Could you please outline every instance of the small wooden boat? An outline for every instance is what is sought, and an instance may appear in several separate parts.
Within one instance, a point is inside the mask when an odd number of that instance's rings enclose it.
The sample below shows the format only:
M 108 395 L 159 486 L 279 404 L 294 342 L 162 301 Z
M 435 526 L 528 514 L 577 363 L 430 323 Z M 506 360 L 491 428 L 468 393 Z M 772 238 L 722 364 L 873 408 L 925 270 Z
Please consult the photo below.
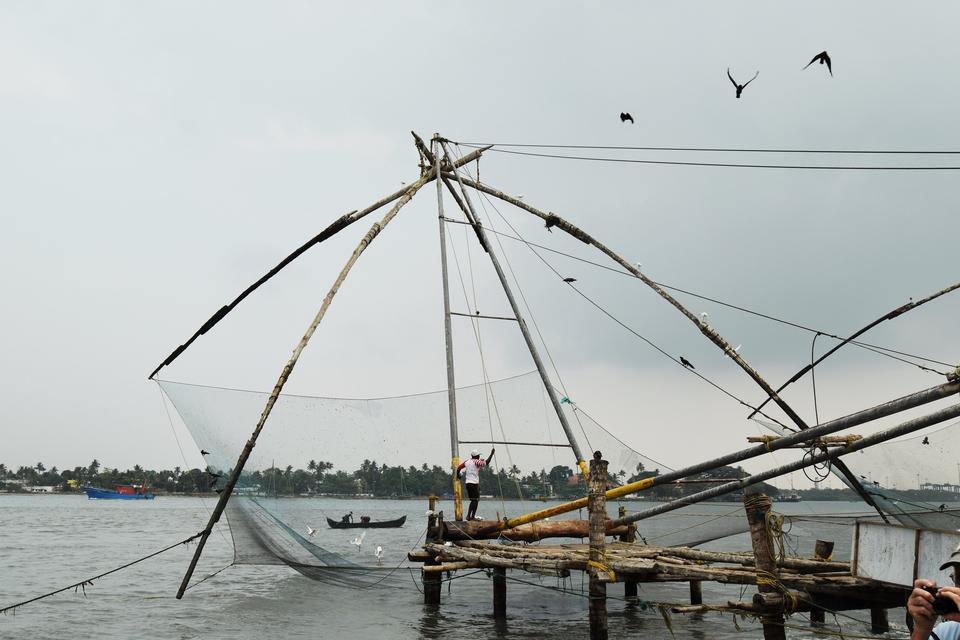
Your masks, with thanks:
M 118 485 L 116 490 L 105 489 L 97 487 L 84 486 L 83 488 L 89 499 L 112 499 L 135 500 L 153 499 L 154 495 L 146 492 L 144 486 L 139 484 L 133 484 L 131 485 Z
M 338 529 L 361 528 L 395 528 L 402 527 L 406 519 L 405 515 L 397 519 L 384 521 L 372 521 L 366 517 L 362 517 L 360 521 L 352 522 L 339 522 L 327 517 L 327 521 L 330 528 Z

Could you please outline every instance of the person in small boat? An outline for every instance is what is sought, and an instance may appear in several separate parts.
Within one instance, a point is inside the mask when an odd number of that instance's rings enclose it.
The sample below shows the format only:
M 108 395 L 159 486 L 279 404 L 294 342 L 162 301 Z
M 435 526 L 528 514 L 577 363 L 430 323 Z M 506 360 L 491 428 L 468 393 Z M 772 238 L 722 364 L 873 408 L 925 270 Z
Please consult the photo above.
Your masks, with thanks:
M 937 587 L 936 582 L 925 579 L 917 579 L 907 602 L 908 613 L 913 619 L 913 628 L 910 640 L 960 640 L 960 613 L 950 613 L 943 615 L 944 622 L 935 625 L 938 615 L 934 610 L 934 598 L 945 598 L 954 604 L 955 610 L 960 604 L 960 545 L 940 568 L 942 570 L 952 567 L 953 586 L 940 587 L 935 596 L 925 589 L 925 587 Z
M 343 516 L 342 517 L 341 522 L 344 523 L 352 523 L 353 521 L 353 515 L 352 511 L 347 514 Z
M 479 470 L 484 467 L 489 465 L 494 455 L 495 450 L 493 447 L 490 453 L 486 460 L 481 459 L 479 451 L 474 449 L 471 453 L 471 458 L 461 463 L 457 469 L 457 478 L 464 478 L 470 503 L 468 509 L 467 520 L 477 520 L 476 513 L 479 502 Z

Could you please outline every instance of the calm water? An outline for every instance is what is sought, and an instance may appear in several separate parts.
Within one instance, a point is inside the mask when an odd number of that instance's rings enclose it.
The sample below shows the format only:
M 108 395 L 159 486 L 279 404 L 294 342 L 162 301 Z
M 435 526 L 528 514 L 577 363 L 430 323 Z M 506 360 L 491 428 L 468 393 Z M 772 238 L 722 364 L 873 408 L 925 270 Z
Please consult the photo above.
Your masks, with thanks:
M 423 606 L 418 575 L 393 587 L 357 590 L 312 581 L 285 567 L 235 566 L 190 590 L 180 602 L 173 597 L 195 547 L 184 546 L 100 580 L 83 593 L 67 592 L 23 607 L 14 615 L 0 616 L 0 638 L 264 638 L 439 638 L 468 633 L 471 638 L 587 638 L 587 604 L 579 576 L 561 583 L 556 579 L 509 573 L 532 584 L 508 582 L 508 620 L 504 628 L 493 624 L 491 583 L 483 572 L 447 583 L 440 609 Z M 211 499 L 169 497 L 144 502 L 90 501 L 80 496 L 0 496 L 0 606 L 5 606 L 89 577 L 181 540 L 202 529 L 213 503 Z M 314 541 L 330 549 L 355 554 L 358 561 L 374 561 L 371 554 L 377 543 L 385 547 L 385 566 L 397 566 L 423 530 L 425 505 L 418 501 L 304 499 L 291 501 L 317 525 L 348 510 L 377 519 L 409 514 L 405 529 L 369 533 L 361 552 L 348 543 L 356 533 L 323 528 Z M 611 638 L 671 638 L 659 612 L 623 603 L 621 585 L 608 586 Z M 759 627 L 743 621 L 739 632 L 728 615 L 671 616 L 676 638 L 761 638 Z M 836 540 L 835 558 L 847 559 L 850 551 L 850 533 L 847 527 L 796 521 L 790 539 L 797 553 L 810 557 L 815 537 Z M 651 539 L 682 526 L 743 510 L 737 503 L 716 503 L 697 507 L 698 515 L 641 525 L 641 532 Z M 211 536 L 194 579 L 205 576 L 229 564 L 234 556 L 227 527 Z M 863 512 L 856 503 L 775 504 L 775 510 L 790 514 Z M 687 585 L 641 585 L 640 596 L 649 601 L 686 602 L 689 596 Z M 721 603 L 741 597 L 740 588 L 704 584 L 704 602 Z M 740 534 L 705 546 L 725 550 L 749 550 L 749 537 Z M 869 635 L 865 624 L 841 617 L 845 633 Z M 890 612 L 895 637 L 904 637 L 903 610 Z M 790 638 L 815 638 L 810 632 L 789 630 Z M 808 627 L 806 615 L 797 615 L 789 623 Z M 631 512 L 651 503 L 625 503 Z M 869 620 L 868 612 L 850 612 L 860 620 Z M 519 505 L 506 505 L 512 513 L 519 513 Z M 578 593 L 559 593 L 558 586 Z

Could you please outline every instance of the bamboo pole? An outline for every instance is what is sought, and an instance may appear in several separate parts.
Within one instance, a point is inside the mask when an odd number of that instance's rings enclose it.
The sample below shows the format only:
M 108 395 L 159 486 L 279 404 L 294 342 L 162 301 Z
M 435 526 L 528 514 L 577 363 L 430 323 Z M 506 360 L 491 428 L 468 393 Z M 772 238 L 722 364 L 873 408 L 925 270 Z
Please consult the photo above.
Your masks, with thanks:
M 606 496 L 608 500 L 613 500 L 657 486 L 663 485 L 688 476 L 726 466 L 798 444 L 815 442 L 817 438 L 924 405 L 960 393 L 960 382 L 949 382 L 884 403 L 822 424 L 802 432 L 793 433 L 768 442 L 674 471 L 624 485 L 607 491 Z M 492 526 L 491 530 L 503 530 L 586 507 L 586 497 L 502 521 Z M 616 524 L 627 524 L 628 520 L 620 519 Z
M 451 176 L 460 185 L 463 201 L 458 197 L 452 186 L 448 185 L 456 200 L 473 227 L 489 256 L 519 325 L 520 330 L 530 352 L 548 395 L 577 460 L 577 464 L 585 479 L 589 474 L 585 460 L 565 414 L 534 342 L 504 273 L 495 254 L 491 249 L 485 233 L 466 190 L 459 171 L 454 170 Z M 443 138 L 437 138 L 445 151 L 448 159 L 453 157 Z
M 777 389 L 778 393 L 794 382 L 799 380 L 821 362 L 844 346 L 853 341 L 858 337 L 881 323 L 895 318 L 924 304 L 960 288 L 960 283 L 956 283 L 919 300 L 910 302 L 897 308 L 872 322 L 844 339 L 813 362 L 800 370 Z M 748 417 L 753 417 L 769 400 L 765 400 Z
M 715 330 L 707 323 L 699 319 L 677 300 L 628 261 L 581 229 L 557 215 L 541 211 L 522 201 L 496 189 L 468 179 L 462 179 L 461 186 L 465 183 L 476 189 L 484 192 L 510 203 L 543 219 L 549 227 L 554 226 L 583 242 L 592 245 L 619 264 L 653 290 L 685 316 L 712 342 L 743 369 L 767 394 L 801 430 L 807 429 L 808 425 L 793 409 L 745 359 Z M 856 491 L 865 502 L 877 510 L 883 520 L 887 520 L 886 516 L 867 493 L 855 476 L 842 461 L 837 461 L 835 468 L 840 471 L 845 478 L 846 484 Z M 455 172 L 459 180 L 459 173 Z
M 241 302 L 263 284 L 269 280 L 297 258 L 315 245 L 323 242 L 360 219 L 386 205 L 402 197 L 409 188 L 419 187 L 436 178 L 435 174 L 421 172 L 421 177 L 410 185 L 394 192 L 361 210 L 355 210 L 343 215 L 282 260 L 258 280 L 249 286 L 229 303 L 219 309 L 185 342 L 172 351 L 149 375 L 147 379 L 153 379 L 160 369 L 170 364 L 190 346 L 195 340 L 209 331 Z M 454 163 L 455 168 L 477 160 L 488 147 L 477 149 L 478 153 L 469 153 Z M 419 137 L 414 133 L 414 138 L 419 141 Z
M 832 449 L 795 462 L 784 465 L 697 493 L 677 499 L 665 504 L 614 521 L 614 525 L 627 524 L 675 510 L 704 500 L 747 488 L 774 477 L 837 458 L 933 425 L 960 416 L 960 403 L 940 410 L 931 414 L 905 422 L 895 427 L 872 434 L 845 447 Z
M 213 527 L 219 520 L 232 492 L 264 426 L 286 382 L 293 370 L 299 358 L 327 311 L 340 287 L 361 254 L 426 181 L 422 179 L 409 186 L 404 194 L 379 222 L 374 223 L 355 249 L 327 294 L 319 310 L 284 367 L 262 413 L 257 425 L 241 453 L 227 484 L 222 492 L 199 541 L 197 548 L 177 593 L 177 600 L 182 598 Z
M 433 161 L 437 195 L 443 301 L 448 403 L 449 426 L 451 449 L 451 466 L 455 520 L 459 521 L 463 518 L 462 487 L 456 472 L 460 464 L 459 449 L 453 341 L 451 319 L 446 239 L 443 203 L 443 192 L 440 177 L 440 164 L 436 159 L 439 155 L 436 149 L 436 142 L 432 142 L 435 146 L 430 159 Z M 417 141 L 422 146 L 422 139 Z
M 608 640 L 608 625 L 606 603 L 606 575 L 602 575 L 609 571 L 606 566 L 605 537 L 605 523 L 607 519 L 605 494 L 607 482 L 607 461 L 603 460 L 600 452 L 596 450 L 590 463 L 589 490 L 588 496 L 590 525 L 589 532 L 589 616 L 591 640 Z

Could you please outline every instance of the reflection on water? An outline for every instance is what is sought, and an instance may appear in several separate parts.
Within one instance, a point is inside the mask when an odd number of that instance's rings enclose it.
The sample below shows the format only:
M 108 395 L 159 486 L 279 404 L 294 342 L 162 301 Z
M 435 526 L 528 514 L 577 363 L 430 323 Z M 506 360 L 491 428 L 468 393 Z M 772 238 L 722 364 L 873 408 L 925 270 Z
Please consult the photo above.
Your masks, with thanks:
M 15 615 L 0 616 L 0 637 L 59 638 L 67 637 L 130 638 L 306 638 L 329 637 L 394 639 L 416 637 L 435 639 L 465 635 L 474 638 L 588 637 L 586 583 L 577 572 L 569 580 L 509 573 L 506 622 L 493 621 L 492 580 L 482 571 L 445 582 L 441 606 L 424 606 L 417 572 L 398 571 L 389 586 L 357 590 L 310 580 L 284 566 L 234 566 L 190 591 L 179 601 L 173 597 L 195 547 L 189 544 L 98 581 L 83 594 L 65 593 L 24 607 Z M 0 496 L 0 606 L 53 590 L 112 568 L 194 534 L 204 526 L 213 502 L 196 498 L 160 498 L 140 503 L 98 502 L 75 496 Z M 408 514 L 408 524 L 402 529 L 379 533 L 391 567 L 402 563 L 408 548 L 417 543 L 422 532 L 424 505 L 419 501 L 396 501 L 293 500 L 286 508 L 305 523 L 323 522 L 324 515 L 350 511 L 386 517 Z M 610 637 L 661 640 L 672 638 L 657 607 L 644 606 L 645 602 L 688 603 L 690 590 L 686 584 L 640 584 L 640 603 L 626 603 L 621 584 L 607 587 Z M 675 638 L 738 640 L 763 637 L 760 627 L 750 622 L 740 622 L 740 633 L 729 615 L 670 615 Z M 836 559 L 850 556 L 850 532 L 846 526 L 798 521 L 791 532 L 791 552 L 811 557 L 814 538 L 834 539 Z M 699 505 L 695 516 L 641 522 L 644 534 L 653 537 L 739 508 L 737 504 Z M 213 534 L 194 577 L 199 579 L 230 564 L 234 558 L 228 528 Z M 365 562 L 369 550 L 350 546 L 351 532 L 321 529 L 317 543 Z M 848 503 L 776 504 L 775 509 L 788 513 L 864 511 L 860 505 Z M 740 587 L 703 583 L 703 602 L 721 603 L 742 597 Z M 748 536 L 740 535 L 705 545 L 716 550 L 747 550 L 750 546 Z M 846 633 L 868 634 L 868 625 L 841 618 Z M 903 610 L 890 612 L 890 620 L 902 633 Z M 790 622 L 806 628 L 805 616 L 793 616 Z M 790 637 L 812 637 L 810 633 L 790 630 Z M 852 612 L 858 619 L 869 621 L 869 612 Z M 519 503 L 507 507 L 519 513 Z

